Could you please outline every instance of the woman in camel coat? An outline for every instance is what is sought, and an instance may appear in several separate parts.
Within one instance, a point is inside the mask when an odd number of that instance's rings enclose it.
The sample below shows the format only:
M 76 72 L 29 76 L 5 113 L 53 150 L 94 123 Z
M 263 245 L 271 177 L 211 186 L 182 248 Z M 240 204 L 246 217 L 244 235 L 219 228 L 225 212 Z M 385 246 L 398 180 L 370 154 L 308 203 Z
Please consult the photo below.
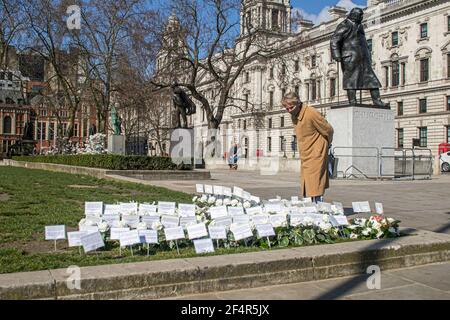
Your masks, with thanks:
M 333 139 L 333 135 L 334 131 L 332 127 L 320 113 L 313 107 L 307 106 L 302 104 L 298 96 L 294 93 L 288 93 L 283 99 L 283 104 L 292 117 L 298 142 L 301 162 L 301 185 L 303 197 L 312 197 L 314 202 L 323 201 L 323 197 L 325 190 L 329 188 L 328 163 L 328 151 Z

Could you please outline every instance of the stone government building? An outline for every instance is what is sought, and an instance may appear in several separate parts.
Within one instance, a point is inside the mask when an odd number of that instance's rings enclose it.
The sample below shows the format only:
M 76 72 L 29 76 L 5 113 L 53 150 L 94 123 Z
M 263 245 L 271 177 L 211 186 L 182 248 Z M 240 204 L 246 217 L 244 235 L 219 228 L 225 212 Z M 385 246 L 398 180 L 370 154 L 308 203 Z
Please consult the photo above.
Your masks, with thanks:
M 281 107 L 281 98 L 286 91 L 297 91 L 304 102 L 318 108 L 325 116 L 330 107 L 346 100 L 346 93 L 342 88 L 342 72 L 338 71 L 337 64 L 331 60 L 329 40 L 336 27 L 348 14 L 344 8 L 332 7 L 329 11 L 332 20 L 317 25 L 301 18 L 292 18 L 290 0 L 247 0 L 241 13 L 241 36 L 245 36 L 244 19 L 251 19 L 252 23 L 262 29 L 267 40 L 289 49 L 282 50 L 268 59 L 251 61 L 236 84 L 236 90 L 244 104 L 252 104 L 251 112 L 245 113 L 236 108 L 228 109 L 220 128 L 222 155 L 229 150 L 233 142 L 240 144 L 245 161 L 240 161 L 241 167 L 252 168 L 258 156 L 277 158 L 288 164 L 286 168 L 298 170 L 298 153 L 291 119 Z M 383 100 L 390 103 L 396 114 L 396 146 L 400 148 L 413 148 L 413 139 L 419 139 L 421 147 L 431 149 L 434 156 L 438 154 L 438 144 L 450 141 L 450 2 L 446 0 L 369 0 L 365 13 L 366 36 L 372 52 L 373 66 L 383 86 L 381 92 Z M 195 143 L 201 155 L 204 151 L 207 139 L 207 125 L 205 117 L 200 108 L 192 120 L 195 130 Z M 210 91 L 213 98 L 215 89 L 209 84 L 205 84 L 203 91 Z M 367 91 L 363 95 L 363 103 L 370 103 L 370 96 Z

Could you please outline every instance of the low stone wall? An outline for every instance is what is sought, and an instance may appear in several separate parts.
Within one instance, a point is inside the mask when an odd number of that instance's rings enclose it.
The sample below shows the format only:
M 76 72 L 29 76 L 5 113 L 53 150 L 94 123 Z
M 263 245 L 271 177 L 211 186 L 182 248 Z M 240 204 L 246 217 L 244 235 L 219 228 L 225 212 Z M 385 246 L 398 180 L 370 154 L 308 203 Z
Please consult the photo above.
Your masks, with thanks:
M 111 176 L 119 176 L 128 177 L 141 180 L 150 181 L 173 180 L 207 180 L 211 179 L 210 171 L 198 171 L 194 170 L 190 171 L 178 170 L 118 170 L 110 170 L 94 168 L 82 167 L 57 164 L 30 162 L 17 161 L 8 159 L 3 161 L 4 165 L 31 169 L 35 169 L 74 174 L 86 175 L 102 179 L 111 179 Z
M 69 275 L 66 269 L 0 275 L 0 299 L 124 299 L 159 298 L 199 293 L 213 292 L 328 279 L 362 274 L 366 274 L 367 268 L 372 265 L 377 265 L 384 271 L 388 270 L 422 265 L 450 260 L 450 235 L 417 230 L 415 235 L 392 239 L 363 241 L 326 245 L 303 247 L 288 249 L 230 255 L 202 257 L 87 267 L 81 268 L 81 290 L 69 290 L 66 282 Z
M 261 171 L 262 174 L 275 174 L 279 172 L 285 172 L 300 173 L 300 163 L 301 163 L 299 159 L 292 159 L 280 157 L 263 157 L 256 159 L 240 159 L 238 162 L 238 170 Z M 222 170 L 228 168 L 228 163 L 224 160 L 207 160 L 206 163 L 206 169 L 211 170 L 221 169 Z

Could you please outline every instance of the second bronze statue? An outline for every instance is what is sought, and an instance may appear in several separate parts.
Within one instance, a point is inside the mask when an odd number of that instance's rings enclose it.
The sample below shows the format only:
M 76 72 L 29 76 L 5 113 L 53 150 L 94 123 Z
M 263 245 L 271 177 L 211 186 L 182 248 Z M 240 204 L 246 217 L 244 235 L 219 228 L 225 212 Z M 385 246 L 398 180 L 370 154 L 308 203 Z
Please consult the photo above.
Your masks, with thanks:
M 356 105 L 357 101 L 356 94 L 357 90 L 370 90 L 374 105 L 380 107 L 387 107 L 390 105 L 382 102 L 380 95 L 381 84 L 376 75 L 372 67 L 372 62 L 371 55 L 365 35 L 364 28 L 362 24 L 364 13 L 362 9 L 358 8 L 354 8 L 345 20 L 339 24 L 331 39 L 331 51 L 333 60 L 340 62 L 343 70 L 343 87 L 347 92 L 350 105 Z

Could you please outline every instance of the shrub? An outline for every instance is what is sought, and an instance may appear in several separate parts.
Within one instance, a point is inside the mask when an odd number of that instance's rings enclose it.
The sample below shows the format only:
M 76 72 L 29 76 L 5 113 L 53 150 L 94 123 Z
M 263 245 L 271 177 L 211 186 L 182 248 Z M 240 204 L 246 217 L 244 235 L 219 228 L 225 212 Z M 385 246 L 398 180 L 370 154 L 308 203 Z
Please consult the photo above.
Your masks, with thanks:
M 176 166 L 169 157 L 164 157 L 132 156 L 112 155 L 102 154 L 104 155 L 71 155 L 23 156 L 15 156 L 11 158 L 14 160 L 21 161 L 58 164 L 75 166 L 97 168 L 112 170 L 161 170 L 190 169 L 189 166 Z

